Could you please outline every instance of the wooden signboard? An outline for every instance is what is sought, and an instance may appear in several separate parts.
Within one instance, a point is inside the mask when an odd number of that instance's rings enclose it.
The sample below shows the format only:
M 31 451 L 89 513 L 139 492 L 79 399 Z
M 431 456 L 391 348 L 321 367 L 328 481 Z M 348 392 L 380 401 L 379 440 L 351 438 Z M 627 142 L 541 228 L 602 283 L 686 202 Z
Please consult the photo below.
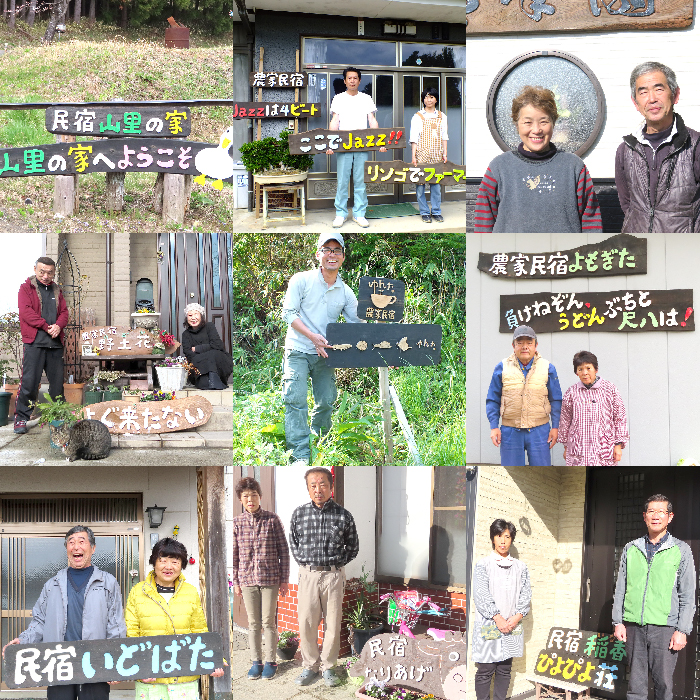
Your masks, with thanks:
M 292 118 L 306 118 L 314 116 L 319 113 L 321 107 L 319 103 L 273 102 L 234 102 L 233 109 L 233 119 Z
M 45 111 L 45 123 L 47 131 L 56 134 L 65 134 L 86 135 L 100 137 L 122 137 L 137 138 L 171 137 L 184 138 L 190 134 L 191 119 L 189 109 L 175 105 L 159 107 L 108 106 L 100 107 L 77 107 L 69 105 L 54 105 Z
M 378 150 L 383 147 L 388 148 L 404 148 L 406 144 L 406 136 L 403 127 L 399 127 L 392 129 L 365 129 L 353 131 L 339 131 L 319 128 L 304 132 L 289 135 L 289 148 L 290 154 L 306 154 L 313 155 L 330 149 L 340 153 L 345 152 L 368 151 Z
M 325 363 L 331 367 L 378 367 L 436 365 L 440 363 L 441 349 L 442 326 L 435 324 L 368 323 L 364 324 L 348 323 L 328 323 L 326 331 L 326 339 L 335 349 L 326 349 L 328 356 Z
M 647 274 L 647 239 L 625 234 L 619 234 L 598 243 L 586 244 L 569 250 L 541 253 L 505 252 L 479 254 L 478 269 L 493 277 L 528 279 L 539 279 L 573 277 L 598 277 L 614 275 Z
M 217 668 L 223 668 L 223 644 L 220 634 L 211 632 L 160 636 L 10 645 L 4 650 L 3 669 L 3 680 L 9 688 L 31 688 L 40 686 L 138 680 L 148 678 L 209 675 Z
M 466 0 L 467 34 L 537 33 L 552 31 L 584 31 L 665 30 L 689 27 L 693 20 L 693 0 Z
M 302 88 L 308 86 L 308 74 L 305 72 L 261 72 L 251 72 L 249 75 L 249 85 L 253 87 L 262 88 Z
M 553 627 L 550 631 L 546 648 L 539 653 L 534 671 L 535 675 L 543 677 L 541 682 L 558 681 L 587 686 L 591 688 L 613 692 L 624 682 L 626 660 L 627 656 L 624 642 L 617 641 L 613 634 L 584 631 L 576 629 Z
M 144 328 L 133 329 L 126 326 L 111 326 L 109 327 L 98 327 L 90 328 L 81 332 L 81 345 L 90 343 L 100 351 L 99 358 L 106 358 L 123 356 L 146 355 L 153 354 L 154 343 L 159 339 Z M 171 354 L 180 344 L 175 340 L 175 345 L 167 348 L 167 354 Z
M 83 418 L 97 420 L 106 425 L 111 434 L 121 434 L 144 435 L 174 432 L 198 427 L 207 423 L 212 413 L 212 405 L 205 397 L 195 395 L 187 398 L 158 401 L 148 401 L 144 402 L 121 400 L 109 401 L 83 406 Z
M 400 280 L 363 276 L 359 282 L 357 316 L 362 319 L 390 322 L 400 322 L 403 318 L 405 295 L 405 283 Z
M 548 292 L 500 296 L 500 333 L 512 333 L 519 325 L 528 325 L 538 333 L 580 331 L 616 331 L 629 332 L 652 331 L 694 331 L 693 289 L 676 289 L 672 290 L 625 290 L 606 292 Z
M 465 166 L 455 164 L 449 161 L 447 163 L 421 164 L 417 167 L 404 161 L 388 161 L 367 162 L 365 166 L 364 181 L 368 183 L 385 182 L 391 184 L 413 183 L 422 185 L 433 184 L 454 185 L 464 181 L 466 177 Z
M 466 684 L 466 638 L 464 634 L 446 631 L 444 640 L 420 639 L 412 638 L 396 633 L 383 634 L 370 638 L 364 646 L 358 661 L 349 669 L 349 676 L 363 676 L 368 680 L 373 678 L 386 682 L 389 686 L 407 688 L 448 700 L 464 700 Z
M 226 149 L 206 143 L 152 138 L 153 139 L 114 139 L 71 142 L 20 148 L 0 149 L 0 177 L 13 177 L 82 174 L 92 172 L 156 172 L 201 175 L 194 162 L 202 151 L 209 151 L 213 158 L 220 159 L 224 164 L 226 157 L 232 165 L 231 157 Z M 230 182 L 232 177 L 222 179 Z

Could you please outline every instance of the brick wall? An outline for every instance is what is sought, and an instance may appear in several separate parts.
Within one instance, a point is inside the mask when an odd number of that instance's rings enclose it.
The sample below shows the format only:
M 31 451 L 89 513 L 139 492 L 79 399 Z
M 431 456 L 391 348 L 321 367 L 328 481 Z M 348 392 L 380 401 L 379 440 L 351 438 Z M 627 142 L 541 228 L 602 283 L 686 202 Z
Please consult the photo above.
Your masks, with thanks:
M 538 653 L 544 646 L 549 629 L 555 624 L 576 627 L 579 621 L 585 486 L 585 469 L 546 467 L 512 468 L 494 466 L 480 467 L 479 477 L 474 552 L 475 563 L 492 552 L 488 529 L 495 518 L 504 518 L 516 524 L 517 532 L 511 553 L 528 565 L 533 593 L 530 614 L 524 619 L 525 656 L 514 660 L 512 679 L 508 695 L 516 695 L 533 690 L 533 685 L 523 677 L 533 668 Z M 474 700 L 474 664 L 470 658 L 468 673 L 468 700 Z M 475 609 L 471 600 L 470 619 L 474 619 Z

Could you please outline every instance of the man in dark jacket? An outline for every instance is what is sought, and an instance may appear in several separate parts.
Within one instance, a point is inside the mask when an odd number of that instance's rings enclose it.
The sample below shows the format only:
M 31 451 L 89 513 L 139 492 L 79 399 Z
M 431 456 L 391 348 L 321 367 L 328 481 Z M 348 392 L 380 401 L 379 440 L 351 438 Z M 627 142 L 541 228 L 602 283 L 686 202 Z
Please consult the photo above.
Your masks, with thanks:
M 700 231 L 700 156 L 698 152 L 699 133 L 685 126 L 681 116 L 673 111 L 679 99 L 680 91 L 674 72 L 662 63 L 647 62 L 639 65 L 632 71 L 630 82 L 633 103 L 645 120 L 635 133 L 625 136 L 616 153 L 615 176 L 619 200 L 625 215 L 622 232 L 634 233 L 645 232 L 687 232 Z
M 20 287 L 18 297 L 20 327 L 24 346 L 22 372 L 15 410 L 14 432 L 20 434 L 28 432 L 26 424 L 32 414 L 30 404 L 36 402 L 42 374 L 45 370 L 49 383 L 49 394 L 53 400 L 63 395 L 64 368 L 63 353 L 64 331 L 69 319 L 67 305 L 59 286 L 53 281 L 56 269 L 55 262 L 49 257 L 41 257 L 36 261 L 34 272 Z

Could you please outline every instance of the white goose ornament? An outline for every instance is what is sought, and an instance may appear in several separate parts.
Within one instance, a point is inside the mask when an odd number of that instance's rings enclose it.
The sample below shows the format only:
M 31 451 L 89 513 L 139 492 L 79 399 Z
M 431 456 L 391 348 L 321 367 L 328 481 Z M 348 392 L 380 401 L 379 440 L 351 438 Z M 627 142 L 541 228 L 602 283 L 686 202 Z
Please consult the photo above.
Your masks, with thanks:
M 195 155 L 195 167 L 201 175 L 194 178 L 194 181 L 201 185 L 205 185 L 205 175 L 215 181 L 211 183 L 214 188 L 221 191 L 223 187 L 223 180 L 233 176 L 233 159 L 228 153 L 228 149 L 232 142 L 232 125 L 225 130 L 220 139 L 218 147 L 204 149 Z

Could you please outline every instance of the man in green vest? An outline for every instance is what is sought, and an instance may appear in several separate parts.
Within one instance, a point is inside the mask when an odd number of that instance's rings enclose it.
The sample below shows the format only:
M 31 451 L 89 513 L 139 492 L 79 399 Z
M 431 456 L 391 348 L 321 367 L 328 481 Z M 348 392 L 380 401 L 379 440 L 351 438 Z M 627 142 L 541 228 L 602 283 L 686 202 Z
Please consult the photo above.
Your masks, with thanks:
M 667 529 L 674 516 L 671 502 L 665 495 L 657 494 L 648 498 L 644 507 L 643 518 L 649 534 L 626 544 L 621 556 L 612 612 L 615 638 L 626 643 L 629 671 L 629 682 L 627 700 L 646 700 L 648 696 L 648 675 L 650 670 L 655 688 L 655 700 L 673 700 L 673 675 L 679 651 L 683 649 L 692 630 L 695 610 L 695 568 L 691 549 L 686 543 L 673 537 Z

